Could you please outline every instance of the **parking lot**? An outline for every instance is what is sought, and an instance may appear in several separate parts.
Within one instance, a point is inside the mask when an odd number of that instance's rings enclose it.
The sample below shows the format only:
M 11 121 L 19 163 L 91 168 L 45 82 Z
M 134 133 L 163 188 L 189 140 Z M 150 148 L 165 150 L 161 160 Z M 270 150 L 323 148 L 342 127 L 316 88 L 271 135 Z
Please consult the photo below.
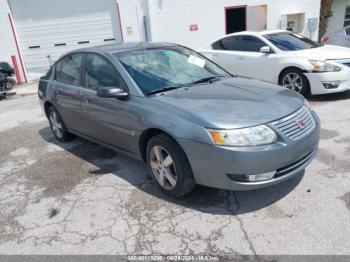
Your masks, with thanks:
M 0 102 L 0 254 L 204 254 L 208 255 L 293 254 L 346 254 L 350 256 L 350 92 L 339 94 L 310 98 L 310 105 L 319 114 L 322 124 L 322 135 L 318 157 L 307 169 L 305 173 L 274 187 L 250 192 L 232 192 L 197 186 L 194 192 L 183 198 L 175 200 L 161 194 L 156 188 L 142 163 L 81 139 L 76 139 L 66 144 L 60 144 L 54 139 L 46 119 L 41 111 L 36 95 L 13 96 Z

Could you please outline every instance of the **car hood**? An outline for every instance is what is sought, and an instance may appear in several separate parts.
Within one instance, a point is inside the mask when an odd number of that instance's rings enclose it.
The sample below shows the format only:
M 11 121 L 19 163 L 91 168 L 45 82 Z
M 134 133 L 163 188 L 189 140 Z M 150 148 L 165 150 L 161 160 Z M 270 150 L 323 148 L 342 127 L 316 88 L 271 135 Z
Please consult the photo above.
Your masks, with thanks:
M 183 88 L 163 93 L 153 98 L 158 101 L 176 108 L 189 116 L 194 121 L 200 118 L 201 124 L 209 128 L 237 128 L 253 126 L 270 122 L 279 119 L 288 115 L 299 109 L 304 104 L 304 99 L 298 94 L 290 90 L 275 85 L 260 81 L 247 78 L 234 77 L 208 84 L 196 85 L 187 88 Z
M 292 52 L 293 56 L 298 55 L 306 57 L 310 59 L 321 60 L 323 61 L 328 60 L 334 60 L 349 59 L 350 57 L 350 48 L 343 47 L 330 45 L 325 45 L 320 47 L 316 48 L 309 49 Z

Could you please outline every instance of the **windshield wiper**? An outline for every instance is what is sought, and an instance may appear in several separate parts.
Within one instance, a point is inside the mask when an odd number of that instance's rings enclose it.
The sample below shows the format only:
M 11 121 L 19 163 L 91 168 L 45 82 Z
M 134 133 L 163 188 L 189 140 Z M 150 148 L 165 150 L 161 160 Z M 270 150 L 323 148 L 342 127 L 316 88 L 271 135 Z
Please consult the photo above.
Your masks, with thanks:
M 147 96 L 153 95 L 155 94 L 164 92 L 180 88 L 181 87 L 183 86 L 168 86 L 170 87 L 166 87 L 151 91 L 148 94 L 147 92 Z
M 147 96 L 153 95 L 155 94 L 164 92 L 180 88 L 187 87 L 188 87 L 195 84 L 210 82 L 216 79 L 224 77 L 229 77 L 227 76 L 213 76 L 211 77 L 207 77 L 191 83 L 178 86 L 172 86 L 166 87 L 151 91 L 148 94 L 147 92 Z
M 212 82 L 214 80 L 220 78 L 225 77 L 227 76 L 211 76 L 213 77 L 209 77 L 203 78 L 199 80 L 192 83 L 191 83 L 192 85 L 202 83 Z

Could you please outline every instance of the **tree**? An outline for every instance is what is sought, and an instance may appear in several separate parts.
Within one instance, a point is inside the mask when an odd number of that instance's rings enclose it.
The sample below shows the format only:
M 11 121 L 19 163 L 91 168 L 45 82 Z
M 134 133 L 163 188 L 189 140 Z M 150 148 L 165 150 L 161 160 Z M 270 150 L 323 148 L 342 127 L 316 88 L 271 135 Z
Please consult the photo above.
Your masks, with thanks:
M 320 20 L 319 29 L 319 40 L 324 36 L 327 30 L 328 22 L 329 19 L 332 15 L 332 5 L 334 0 L 321 0 Z

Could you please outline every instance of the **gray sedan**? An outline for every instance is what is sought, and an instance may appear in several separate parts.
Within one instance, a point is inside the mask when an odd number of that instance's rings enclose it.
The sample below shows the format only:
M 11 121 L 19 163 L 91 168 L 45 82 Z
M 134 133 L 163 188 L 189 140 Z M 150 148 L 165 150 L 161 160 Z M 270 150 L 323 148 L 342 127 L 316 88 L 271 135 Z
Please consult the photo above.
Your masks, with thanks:
M 78 50 L 61 57 L 39 82 L 39 95 L 43 109 L 47 116 L 54 135 L 59 141 L 64 142 L 72 138 L 73 134 L 87 139 L 145 162 L 160 189 L 171 196 L 178 197 L 190 192 L 197 184 L 229 190 L 252 190 L 276 184 L 302 172 L 315 156 L 318 148 L 320 125 L 317 115 L 311 111 L 303 97 L 293 91 L 271 84 L 247 78 L 233 76 L 211 61 L 199 54 L 182 46 L 166 43 L 123 43 Z

